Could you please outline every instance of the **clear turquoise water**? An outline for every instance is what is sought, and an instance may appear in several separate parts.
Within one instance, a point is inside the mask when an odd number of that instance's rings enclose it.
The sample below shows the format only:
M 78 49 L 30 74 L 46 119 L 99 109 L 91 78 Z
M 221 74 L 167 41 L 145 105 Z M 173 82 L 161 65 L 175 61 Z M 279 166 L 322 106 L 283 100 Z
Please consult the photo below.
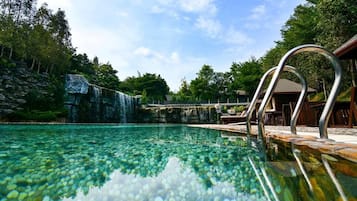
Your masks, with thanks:
M 342 200 L 343 196 L 348 200 L 357 200 L 357 163 L 345 160 L 337 156 L 318 153 L 299 147 L 293 147 L 297 155 L 294 156 L 290 145 L 272 140 L 265 154 L 250 146 L 241 138 L 217 131 L 176 125 L 0 125 L 0 201 L 13 201 L 17 200 L 40 201 L 62 200 L 67 201 L 146 201 L 228 201 L 273 200 L 289 201 L 312 200 Z M 328 173 L 327 166 L 331 168 L 341 188 L 340 192 Z M 260 177 L 266 192 L 261 187 L 258 177 Z M 299 166 L 298 159 L 305 172 L 305 176 Z M 323 162 L 322 157 L 328 161 Z
M 0 125 L 0 200 L 96 200 L 152 200 L 156 201 L 165 200 L 173 201 L 194 200 L 266 200 L 257 178 L 247 157 L 259 164 L 259 151 L 247 147 L 245 142 L 239 138 L 222 137 L 221 132 L 210 130 L 174 125 L 106 125 Z

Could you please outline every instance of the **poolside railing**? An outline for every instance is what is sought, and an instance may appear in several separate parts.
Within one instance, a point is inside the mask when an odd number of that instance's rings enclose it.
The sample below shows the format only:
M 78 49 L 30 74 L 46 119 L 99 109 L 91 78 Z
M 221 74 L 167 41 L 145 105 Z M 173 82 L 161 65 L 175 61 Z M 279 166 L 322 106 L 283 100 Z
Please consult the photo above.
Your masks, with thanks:
M 274 73 L 258 111 L 258 134 L 263 141 L 265 137 L 264 118 L 268 103 L 271 101 L 273 92 L 276 87 L 281 74 L 286 68 L 287 70 L 286 64 L 288 59 L 297 54 L 303 52 L 313 52 L 318 53 L 324 56 L 332 63 L 335 73 L 335 79 L 331 89 L 330 94 L 323 109 L 322 113 L 319 120 L 319 130 L 320 138 L 328 139 L 328 135 L 327 130 L 328 120 L 331 115 L 341 85 L 342 73 L 341 66 L 339 61 L 335 55 L 326 49 L 320 46 L 311 44 L 306 44 L 294 48 L 289 51 L 283 56 L 275 70 Z M 247 125 L 250 124 L 250 118 L 247 118 Z M 296 116 L 300 112 L 295 109 L 294 114 L 297 112 Z M 293 130 L 292 133 L 297 132 Z M 292 121 L 292 123 L 297 123 Z
M 265 94 L 258 111 L 258 136 L 261 142 L 263 142 L 261 148 L 265 149 L 266 144 L 265 139 L 265 133 L 264 122 L 265 112 L 268 104 L 271 100 L 273 92 L 277 85 L 280 75 L 284 71 L 292 72 L 298 76 L 303 87 L 291 119 L 290 125 L 291 133 L 296 135 L 296 126 L 297 118 L 302 108 L 303 102 L 306 97 L 307 89 L 306 79 L 293 67 L 286 65 L 288 59 L 297 54 L 303 52 L 315 52 L 323 55 L 332 63 L 335 73 L 335 79 L 329 96 L 324 107 L 319 120 L 319 130 L 320 138 L 328 139 L 327 129 L 328 121 L 334 107 L 341 83 L 342 75 L 341 65 L 340 65 L 339 61 L 335 55 L 324 48 L 320 46 L 307 44 L 309 45 L 304 45 L 294 48 L 285 54 L 280 61 L 279 65 L 268 70 L 261 79 L 247 112 L 246 123 L 248 140 L 250 139 L 251 131 L 251 122 L 252 112 L 254 111 L 257 100 L 261 92 L 264 83 L 268 76 L 273 75 L 272 79 Z M 271 200 L 269 195 L 268 188 L 271 192 L 274 200 L 279 200 L 275 193 L 275 192 L 271 185 L 270 181 L 263 168 L 260 169 L 262 177 L 253 161 L 249 157 L 249 160 L 268 200 Z M 330 158 L 323 154 L 321 156 L 322 162 L 328 174 L 335 186 L 340 196 L 341 200 L 346 201 L 348 200 L 339 182 L 331 168 L 328 161 Z M 294 157 L 307 185 L 308 185 L 310 191 L 313 192 L 313 186 L 304 167 L 300 157 L 301 151 L 295 148 L 292 142 L 292 152 Z
M 298 99 L 295 109 L 291 118 L 290 128 L 292 134 L 296 134 L 296 125 L 298 116 L 301 111 L 303 104 L 305 97 L 306 99 L 307 91 L 307 84 L 305 79 L 297 69 L 291 66 L 285 66 L 284 71 L 290 72 L 295 74 L 300 80 L 302 86 L 302 90 Z M 247 111 L 246 121 L 247 133 L 247 137 L 249 138 L 251 134 L 251 121 L 250 121 L 258 99 L 261 94 L 263 86 L 263 85 L 268 77 L 274 73 L 278 67 L 277 66 L 270 69 L 263 75 L 261 79 L 251 102 Z M 262 141 L 265 137 L 259 134 L 259 137 Z

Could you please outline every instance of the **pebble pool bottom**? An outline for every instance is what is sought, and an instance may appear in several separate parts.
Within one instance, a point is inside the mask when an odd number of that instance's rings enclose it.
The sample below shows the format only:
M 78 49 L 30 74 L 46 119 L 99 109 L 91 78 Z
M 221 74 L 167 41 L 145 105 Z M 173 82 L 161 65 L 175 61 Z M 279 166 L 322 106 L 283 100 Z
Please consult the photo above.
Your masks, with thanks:
M 266 166 L 259 151 L 251 147 L 242 139 L 219 131 L 197 128 L 192 128 L 182 125 L 159 125 L 155 124 L 147 125 L 76 125 L 0 125 L 0 201 L 11 200 L 46 201 L 56 200 L 70 201 L 74 200 L 83 201 L 146 201 L 197 201 L 216 201 L 273 200 L 274 196 L 270 193 L 264 193 L 252 164 L 258 168 Z M 294 200 L 294 190 L 281 185 L 285 182 L 279 182 L 283 177 L 278 176 L 277 179 L 271 178 L 272 184 L 282 200 Z

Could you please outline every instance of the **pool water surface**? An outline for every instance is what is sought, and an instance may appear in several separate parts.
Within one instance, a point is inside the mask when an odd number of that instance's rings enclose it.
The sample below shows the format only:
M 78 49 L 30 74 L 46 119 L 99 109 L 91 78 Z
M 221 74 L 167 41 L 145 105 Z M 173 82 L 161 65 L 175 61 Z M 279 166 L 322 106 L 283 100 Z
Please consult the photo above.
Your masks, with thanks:
M 225 200 L 321 200 L 321 195 L 308 191 L 308 185 L 299 171 L 295 162 L 289 162 L 282 160 L 267 165 L 265 154 L 250 146 L 243 139 L 218 131 L 199 128 L 192 128 L 181 125 L 0 125 L 0 201 L 7 200 L 27 200 L 36 201 L 65 200 L 101 200 L 105 201 L 118 200 L 149 200 L 158 201 L 167 200 L 171 201 L 196 200 Z M 319 178 L 326 177 L 326 185 L 333 189 L 328 193 L 333 194 L 330 200 L 337 200 L 341 197 L 321 168 L 315 158 L 308 162 L 311 175 L 317 174 Z M 355 199 L 355 195 L 353 191 L 357 186 L 356 178 L 340 175 L 343 181 L 342 185 L 347 197 Z M 265 190 L 258 179 L 265 181 L 270 181 L 275 192 L 269 191 L 269 185 L 265 185 Z M 324 191 L 323 187 L 318 185 L 319 181 L 315 179 L 316 185 Z M 322 193 L 326 197 L 331 195 Z M 277 159 L 282 157 L 277 155 Z

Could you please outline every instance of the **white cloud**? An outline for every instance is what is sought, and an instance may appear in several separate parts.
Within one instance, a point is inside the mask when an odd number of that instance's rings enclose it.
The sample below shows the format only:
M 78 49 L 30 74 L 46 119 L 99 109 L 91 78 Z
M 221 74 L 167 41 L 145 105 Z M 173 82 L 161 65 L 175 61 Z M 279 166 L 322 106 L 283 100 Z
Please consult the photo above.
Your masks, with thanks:
M 201 16 L 196 20 L 195 27 L 201 30 L 205 33 L 210 37 L 213 38 L 217 38 L 222 31 L 222 26 L 220 22 L 218 20 L 207 18 Z
M 172 52 L 170 56 L 171 59 L 173 63 L 179 63 L 180 61 L 180 57 L 178 53 L 176 52 Z
M 196 72 L 198 67 L 202 66 L 202 65 L 207 60 L 202 58 L 197 58 L 187 57 L 181 58 L 180 53 L 176 51 L 171 51 L 171 53 L 165 53 L 161 52 L 145 47 L 138 47 L 132 52 L 135 57 L 135 64 L 139 68 L 131 68 L 132 75 L 139 71 L 142 73 L 153 73 L 160 74 L 166 81 L 170 87 L 173 92 L 178 90 L 181 79 L 185 77 L 190 80 Z
M 197 20 L 195 25 L 198 29 L 202 30 L 205 34 L 214 39 L 216 39 L 225 42 L 226 44 L 233 45 L 247 45 L 252 43 L 253 39 L 241 31 L 239 31 L 231 27 L 227 29 L 227 28 L 223 27 L 221 23 L 217 20 L 208 18 L 205 18 L 201 16 Z
M 148 48 L 144 47 L 140 47 L 136 49 L 135 48 L 134 52 L 133 52 L 135 56 L 144 57 L 145 57 L 152 60 L 156 62 L 156 61 L 161 62 L 165 62 L 169 61 L 165 58 L 169 58 L 171 57 L 167 57 L 163 54 Z
M 151 54 L 151 50 L 147 48 L 143 47 L 141 47 L 137 48 L 134 52 L 134 55 L 137 55 L 146 57 L 150 55 Z
M 213 0 L 179 0 L 177 1 L 183 11 L 188 12 L 199 13 L 203 13 L 205 12 L 213 15 L 216 14 L 217 10 Z
M 163 65 L 169 64 L 178 63 L 180 62 L 180 58 L 179 53 L 175 51 L 171 52 L 171 54 L 167 54 L 156 51 L 146 47 L 140 47 L 136 49 L 135 49 L 133 53 L 136 56 L 151 60 L 153 62 L 160 63 Z
M 251 14 L 249 18 L 252 19 L 259 19 L 263 17 L 266 13 L 266 9 L 265 5 L 257 5 L 259 6 L 254 7 L 251 12 Z
M 151 7 L 151 12 L 156 13 L 167 13 L 165 14 L 181 12 L 191 13 L 214 16 L 217 12 L 217 8 L 215 4 L 214 5 L 214 0 L 158 0 L 156 1 L 158 5 L 155 5 Z
M 117 13 L 118 16 L 123 17 L 128 17 L 129 15 L 129 13 L 125 11 L 121 11 Z
M 180 19 L 182 17 L 175 11 L 177 10 L 172 9 L 168 9 L 161 6 L 155 5 L 151 7 L 151 10 L 150 8 L 151 13 L 156 14 L 165 14 L 176 19 Z
M 227 43 L 235 45 L 246 45 L 246 46 L 252 43 L 253 41 L 254 40 L 242 32 L 234 29 L 235 28 L 230 28 L 224 37 L 224 39 Z
M 157 5 L 155 5 L 151 7 L 151 12 L 157 14 L 159 14 L 164 13 L 164 9 L 161 7 Z

